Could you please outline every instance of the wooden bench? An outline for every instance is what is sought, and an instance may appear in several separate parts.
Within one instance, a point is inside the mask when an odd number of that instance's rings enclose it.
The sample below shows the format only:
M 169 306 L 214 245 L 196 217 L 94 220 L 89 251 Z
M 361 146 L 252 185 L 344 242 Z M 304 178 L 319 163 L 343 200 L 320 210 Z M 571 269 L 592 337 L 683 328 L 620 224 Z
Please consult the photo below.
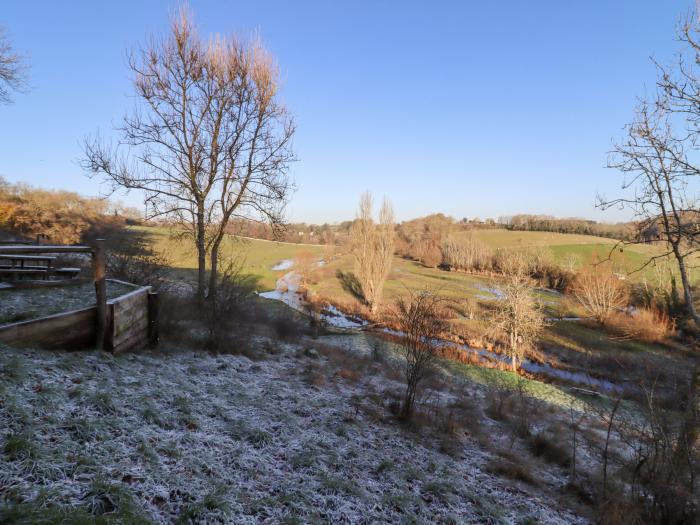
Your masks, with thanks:
M 9 275 L 20 279 L 24 276 L 28 276 L 41 277 L 48 276 L 49 272 L 48 268 L 39 269 L 17 268 L 0 268 L 0 276 L 5 275 Z
M 20 267 L 24 267 L 26 262 L 33 262 L 37 263 L 41 262 L 45 262 L 47 267 L 50 267 L 52 263 L 56 258 L 55 256 L 31 255 L 20 255 L 4 254 L 0 253 L 0 261 L 9 261 L 12 266 L 20 265 Z
M 76 276 L 80 273 L 81 269 L 79 268 L 65 267 L 61 267 L 63 268 L 58 268 L 54 269 L 51 273 L 55 275 L 59 275 L 67 277 L 72 278 Z

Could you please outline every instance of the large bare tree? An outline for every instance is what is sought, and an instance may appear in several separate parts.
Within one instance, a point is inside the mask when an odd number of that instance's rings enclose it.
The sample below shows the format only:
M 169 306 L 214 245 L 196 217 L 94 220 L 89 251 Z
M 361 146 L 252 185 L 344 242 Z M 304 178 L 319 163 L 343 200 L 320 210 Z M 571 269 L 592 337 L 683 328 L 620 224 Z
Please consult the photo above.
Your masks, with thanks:
M 172 21 L 169 35 L 162 39 L 151 39 L 148 44 L 132 55 L 129 61 L 138 103 L 136 110 L 124 118 L 118 143 L 113 145 L 98 138 L 86 140 L 84 166 L 90 173 L 104 176 L 114 187 L 144 191 L 148 218 L 160 217 L 177 222 L 181 231 L 194 241 L 198 263 L 198 296 L 205 297 L 207 256 L 210 264 L 209 293 L 214 296 L 221 244 L 232 217 L 279 222 L 291 187 L 287 169 L 293 158 L 291 142 L 295 127 L 285 108 L 278 100 L 278 72 L 270 57 L 258 42 L 244 43 L 236 38 L 212 38 L 206 42 L 199 38 L 188 11 L 184 9 Z
M 631 195 L 607 201 L 602 199 L 599 204 L 604 208 L 615 206 L 627 207 L 633 211 L 638 219 L 639 235 L 635 242 L 646 242 L 649 237 L 648 232 L 653 232 L 652 237 L 665 248 L 663 252 L 648 259 L 644 266 L 658 259 L 669 257 L 675 258 L 682 286 L 686 310 L 697 326 L 700 327 L 700 316 L 696 310 L 689 272 L 689 260 L 698 250 L 700 227 L 698 208 L 698 172 L 686 154 L 689 141 L 687 134 L 679 137 L 674 133 L 670 100 L 662 94 L 653 103 L 643 100 L 639 103 L 634 120 L 626 128 L 627 134 L 623 141 L 615 145 L 607 166 L 618 169 L 629 176 L 622 187 L 631 190 Z
M 373 200 L 371 194 L 367 192 L 361 196 L 358 215 L 351 228 L 351 247 L 356 263 L 356 271 L 363 295 L 372 313 L 377 313 L 381 302 L 384 282 L 389 274 L 394 252 L 394 218 L 393 209 L 388 200 L 384 200 L 380 209 L 378 224 L 373 220 Z
M 27 86 L 26 80 L 27 66 L 25 61 L 21 55 L 15 51 L 7 37 L 4 29 L 0 26 L 0 104 L 7 104 L 12 102 L 11 92 L 23 92 Z

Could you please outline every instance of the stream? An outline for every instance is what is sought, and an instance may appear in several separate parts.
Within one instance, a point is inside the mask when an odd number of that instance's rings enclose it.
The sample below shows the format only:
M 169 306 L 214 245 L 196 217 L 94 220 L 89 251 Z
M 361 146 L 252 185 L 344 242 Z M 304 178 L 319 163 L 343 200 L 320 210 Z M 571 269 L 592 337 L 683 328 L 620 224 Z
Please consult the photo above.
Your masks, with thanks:
M 381 339 L 380 334 L 372 332 L 366 320 L 348 315 L 332 305 L 327 307 L 320 313 L 321 321 L 328 327 L 339 329 L 340 333 L 322 336 L 325 341 L 347 347 L 352 346 L 363 352 L 370 352 L 374 344 Z M 617 383 L 595 377 L 583 371 L 574 371 L 555 368 L 549 365 L 532 361 L 526 359 L 520 363 L 521 368 L 531 374 L 540 375 L 552 380 L 563 381 L 609 395 L 620 394 L 635 386 L 623 382 Z M 260 297 L 280 301 L 298 311 L 307 312 L 306 305 L 299 291 L 300 277 L 295 271 L 289 271 L 278 279 L 275 290 L 259 293 Z M 510 365 L 510 358 L 483 348 L 475 348 L 465 344 L 436 339 L 432 342 L 438 347 L 453 347 L 478 357 L 481 362 L 498 362 Z M 383 327 L 380 332 L 387 335 L 402 337 L 404 333 Z M 577 321 L 581 318 L 565 318 L 563 319 L 547 319 L 548 323 L 563 320 Z M 282 265 L 283 261 L 272 268 L 288 269 L 292 266 Z M 492 288 L 487 291 L 493 293 Z

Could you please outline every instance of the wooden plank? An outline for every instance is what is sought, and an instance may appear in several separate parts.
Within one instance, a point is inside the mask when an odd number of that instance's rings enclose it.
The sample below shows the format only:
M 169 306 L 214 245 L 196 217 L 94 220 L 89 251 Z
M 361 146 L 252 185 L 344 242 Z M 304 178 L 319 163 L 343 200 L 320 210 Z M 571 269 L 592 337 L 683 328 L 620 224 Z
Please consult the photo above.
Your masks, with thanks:
M 114 349 L 114 353 L 119 353 L 139 349 L 146 345 L 147 341 L 147 333 L 142 331 L 134 333 L 131 337 L 124 340 L 115 345 Z
M 12 268 L 0 268 L 0 274 L 47 274 L 48 268 L 38 269 Z
M 151 287 L 142 287 L 109 301 L 109 306 L 111 314 L 110 337 L 113 352 L 117 353 L 139 348 L 145 345 L 148 340 L 149 323 L 148 318 L 148 295 L 151 291 Z
M 74 349 L 93 345 L 95 341 L 95 333 L 96 311 L 94 307 L 82 309 L 53 315 L 37 319 L 0 326 L 0 342 L 12 346 L 21 347 L 36 346 L 44 348 L 59 348 Z
M 5 260 L 20 260 L 43 261 L 51 261 L 56 259 L 56 256 L 51 256 L 29 255 L 16 255 L 0 253 L 0 259 Z
M 120 296 L 107 301 L 110 304 L 119 304 L 123 305 L 131 299 L 140 295 L 145 294 L 150 291 L 151 287 L 149 285 L 144 287 L 140 287 L 137 289 Z M 115 282 L 120 282 L 119 280 Z
M 140 312 L 134 313 L 129 316 L 122 316 L 120 320 L 118 316 L 115 321 L 113 336 L 115 343 L 136 331 L 148 331 L 148 320 L 143 313 Z
M 117 346 L 122 341 L 131 337 L 136 333 L 143 333 L 147 335 L 148 331 L 148 321 L 145 317 L 141 317 L 137 322 L 124 327 L 124 329 L 114 334 L 113 341 L 114 346 Z
M 88 246 L 77 245 L 73 246 L 57 245 L 42 245 L 38 246 L 34 245 L 27 245 L 15 244 L 13 245 L 3 245 L 1 249 L 3 253 L 12 254 L 31 254 L 54 253 L 92 253 L 93 249 Z
M 42 266 L 36 265 L 32 265 L 14 266 L 6 264 L 1 264 L 0 269 L 14 269 L 33 270 L 46 271 L 50 269 L 50 267 L 43 265 Z

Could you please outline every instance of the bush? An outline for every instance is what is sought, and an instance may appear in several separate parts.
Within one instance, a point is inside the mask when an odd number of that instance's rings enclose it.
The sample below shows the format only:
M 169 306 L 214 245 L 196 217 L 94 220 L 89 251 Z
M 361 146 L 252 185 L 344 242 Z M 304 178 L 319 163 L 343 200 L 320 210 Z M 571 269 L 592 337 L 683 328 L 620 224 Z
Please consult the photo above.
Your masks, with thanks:
M 530 447 L 534 456 L 541 457 L 547 461 L 565 467 L 570 467 L 572 459 L 570 453 L 567 448 L 556 442 L 554 435 L 544 432 L 539 432 L 532 437 L 530 441 Z
M 605 324 L 615 311 L 627 306 L 629 296 L 627 286 L 614 271 L 610 263 L 596 262 L 580 271 L 572 287 L 572 292 L 588 314 L 601 324 Z
M 427 246 L 423 252 L 420 260 L 423 265 L 429 268 L 434 268 L 440 265 L 442 259 L 442 255 L 440 249 L 437 245 L 432 244 Z
M 493 251 L 485 244 L 471 235 L 463 239 L 458 239 L 450 237 L 443 241 L 441 246 L 442 260 L 442 265 L 451 269 L 466 271 L 482 271 L 490 269 L 492 265 Z
M 617 312 L 613 314 L 608 318 L 607 323 L 609 329 L 627 338 L 633 339 L 649 343 L 660 343 L 667 339 L 675 330 L 675 324 L 673 320 L 667 313 L 654 309 L 641 308 L 633 310 L 629 313 L 621 312 Z
M 87 231 L 92 228 L 125 223 L 124 213 L 133 214 L 125 209 L 110 209 L 110 202 L 100 198 L 90 198 L 68 191 L 43 190 L 23 184 L 10 184 L 0 177 L 0 228 L 9 230 L 15 234 L 26 236 L 32 239 L 37 235 L 43 236 L 45 240 L 58 244 L 78 243 Z
M 487 467 L 490 472 L 497 475 L 526 483 L 531 485 L 536 486 L 537 482 L 534 477 L 531 470 L 531 466 L 524 461 L 523 458 L 518 458 L 513 460 L 502 458 L 498 458 L 490 461 Z

